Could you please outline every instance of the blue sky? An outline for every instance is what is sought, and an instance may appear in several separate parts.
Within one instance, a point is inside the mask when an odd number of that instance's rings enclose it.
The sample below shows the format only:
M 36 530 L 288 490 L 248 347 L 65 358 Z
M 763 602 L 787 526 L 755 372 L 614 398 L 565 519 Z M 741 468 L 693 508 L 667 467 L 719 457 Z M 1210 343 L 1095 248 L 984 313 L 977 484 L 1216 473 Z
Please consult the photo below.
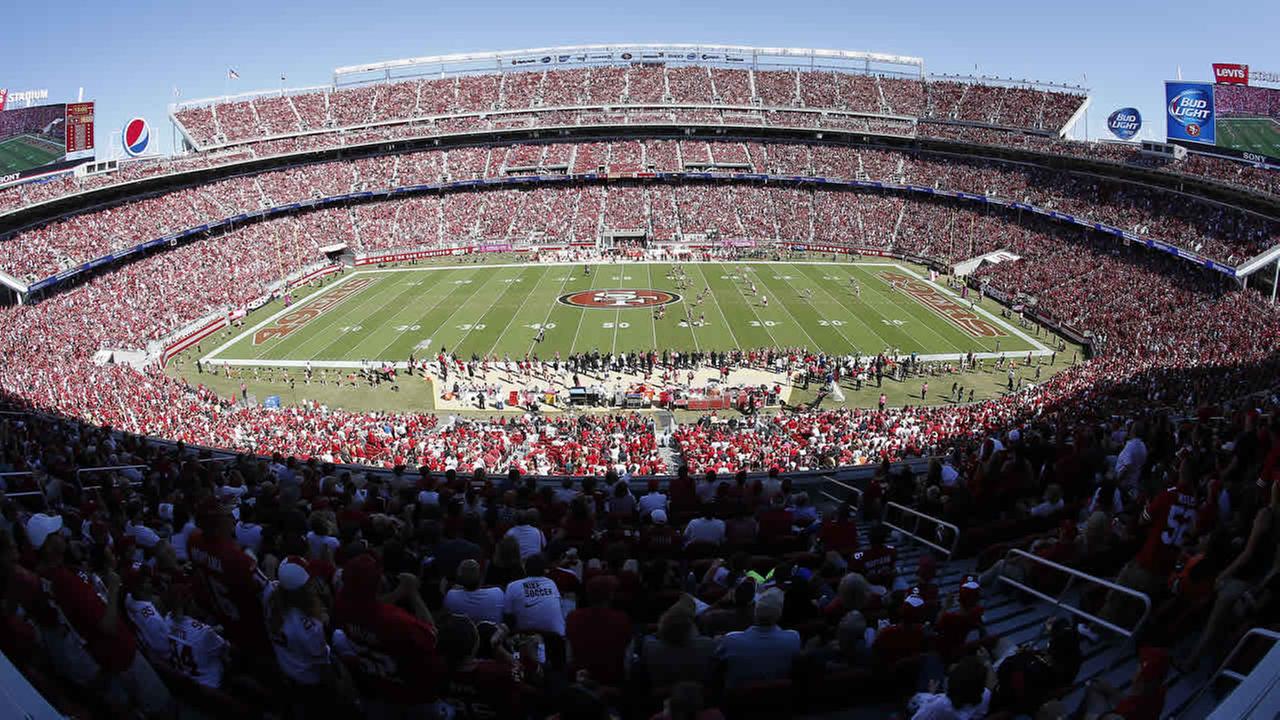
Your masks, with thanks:
M 166 112 L 176 86 L 184 99 L 279 87 L 282 72 L 291 88 L 328 83 L 334 66 L 457 51 L 499 50 L 578 43 L 639 42 L 704 42 L 880 51 L 924 57 L 929 72 L 972 73 L 976 64 L 983 74 L 1087 84 L 1095 96 L 1087 134 L 1102 136 L 1106 113 L 1130 104 L 1144 112 L 1144 137 L 1163 137 L 1161 83 L 1181 66 L 1186 79 L 1210 80 L 1210 62 L 1244 62 L 1261 69 L 1280 71 L 1275 32 L 1280 25 L 1280 3 L 1261 2 L 1238 6 L 1180 2 L 1011 2 L 809 2 L 804 0 L 703 3 L 650 0 L 635 3 L 537 2 L 285 2 L 230 0 L 206 3 L 65 0 L 58 3 L 22 3 L 12 14 L 0 62 L 0 86 L 15 91 L 48 87 L 52 101 L 73 100 L 80 86 L 97 104 L 97 141 L 100 155 L 129 116 L 148 118 L 166 150 L 171 138 Z M 237 69 L 241 79 L 227 83 L 227 68 Z

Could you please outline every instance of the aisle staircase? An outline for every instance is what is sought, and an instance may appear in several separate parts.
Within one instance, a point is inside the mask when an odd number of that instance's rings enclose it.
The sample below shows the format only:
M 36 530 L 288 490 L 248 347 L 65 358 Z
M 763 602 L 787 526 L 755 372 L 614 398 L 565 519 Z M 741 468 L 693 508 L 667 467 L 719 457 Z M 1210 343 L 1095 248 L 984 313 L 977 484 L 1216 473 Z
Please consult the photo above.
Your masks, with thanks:
M 1105 579 L 1079 574 L 1059 596 L 1036 597 L 1008 582 L 996 582 L 996 587 L 984 590 L 983 605 L 987 632 L 1007 639 L 1015 644 L 1034 643 L 1041 647 L 1046 646 L 1045 625 L 1050 618 L 1065 617 L 1077 623 L 1090 622 L 1091 615 L 1081 609 L 1081 586 L 1110 584 Z M 918 523 L 919 514 L 897 505 L 886 510 L 886 522 L 894 528 L 892 542 L 898 550 L 898 575 L 910 586 L 916 582 L 918 562 L 927 551 L 937 560 L 936 583 L 944 603 L 956 593 L 965 575 L 977 573 L 977 560 L 972 557 L 950 557 L 947 552 L 958 539 L 949 536 L 946 523 L 926 517 Z M 1124 692 L 1131 685 L 1138 665 L 1133 638 L 1103 630 L 1096 639 L 1083 639 L 1084 662 L 1072 688 L 1061 700 L 1070 713 L 1082 704 L 1087 683 L 1101 679 Z M 1182 720 L 1207 717 L 1222 700 L 1222 687 L 1217 694 L 1204 690 L 1218 674 L 1207 662 L 1200 669 L 1184 674 L 1172 669 L 1166 680 L 1167 692 L 1163 718 Z M 857 505 L 862 493 L 851 484 L 828 477 L 818 494 L 819 507 L 826 513 L 846 499 Z M 892 703 L 869 704 L 853 701 L 850 708 L 838 712 L 804 716 L 811 718 L 884 718 L 902 709 Z M 1188 632 L 1171 652 L 1175 658 L 1187 653 L 1198 637 L 1198 632 Z M 871 523 L 864 520 L 859 523 L 859 535 L 866 544 Z M 1240 682 L 1250 670 L 1244 669 L 1224 676 Z M 1280 665 L 1280 649 L 1272 649 L 1275 662 Z M 1140 635 L 1144 618 L 1135 625 Z M 1280 679 L 1280 666 L 1274 674 Z

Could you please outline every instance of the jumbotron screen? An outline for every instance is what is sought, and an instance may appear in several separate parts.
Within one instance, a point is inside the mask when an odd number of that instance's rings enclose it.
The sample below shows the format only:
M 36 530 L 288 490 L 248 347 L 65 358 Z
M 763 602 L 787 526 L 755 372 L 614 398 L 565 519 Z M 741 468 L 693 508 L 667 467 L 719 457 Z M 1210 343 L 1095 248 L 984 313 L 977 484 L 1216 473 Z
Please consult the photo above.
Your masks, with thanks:
M 1217 118 L 1217 146 L 1262 155 L 1272 158 L 1280 158 L 1280 90 L 1255 86 L 1220 84 L 1214 86 L 1215 107 Z
M 1170 142 L 1212 145 L 1221 152 L 1256 162 L 1280 163 L 1280 89 L 1241 84 L 1166 81 L 1167 138 Z
M 61 160 L 66 154 L 65 136 L 66 103 L 45 105 L 0 111 L 0 178 L 22 172 Z

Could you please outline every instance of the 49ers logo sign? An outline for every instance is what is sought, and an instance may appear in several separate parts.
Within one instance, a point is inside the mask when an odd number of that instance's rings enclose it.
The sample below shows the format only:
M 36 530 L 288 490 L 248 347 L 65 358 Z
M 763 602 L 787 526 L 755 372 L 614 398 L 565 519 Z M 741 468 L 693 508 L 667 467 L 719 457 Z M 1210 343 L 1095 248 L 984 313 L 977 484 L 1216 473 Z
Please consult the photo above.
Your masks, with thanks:
M 557 298 L 560 303 L 574 307 L 600 309 L 652 308 L 677 302 L 681 299 L 679 295 L 664 291 L 644 289 L 605 289 L 603 290 L 588 290 L 565 294 Z

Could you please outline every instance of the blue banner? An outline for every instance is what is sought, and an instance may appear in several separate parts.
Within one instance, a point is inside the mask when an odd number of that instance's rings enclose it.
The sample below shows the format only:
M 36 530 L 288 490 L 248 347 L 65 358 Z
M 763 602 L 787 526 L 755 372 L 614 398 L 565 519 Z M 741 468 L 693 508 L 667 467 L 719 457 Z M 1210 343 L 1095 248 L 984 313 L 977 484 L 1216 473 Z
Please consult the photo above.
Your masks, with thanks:
M 1167 139 L 1171 141 L 1178 140 L 1208 144 L 1216 144 L 1214 94 L 1214 86 L 1208 83 L 1168 81 L 1166 85 L 1166 101 Z

